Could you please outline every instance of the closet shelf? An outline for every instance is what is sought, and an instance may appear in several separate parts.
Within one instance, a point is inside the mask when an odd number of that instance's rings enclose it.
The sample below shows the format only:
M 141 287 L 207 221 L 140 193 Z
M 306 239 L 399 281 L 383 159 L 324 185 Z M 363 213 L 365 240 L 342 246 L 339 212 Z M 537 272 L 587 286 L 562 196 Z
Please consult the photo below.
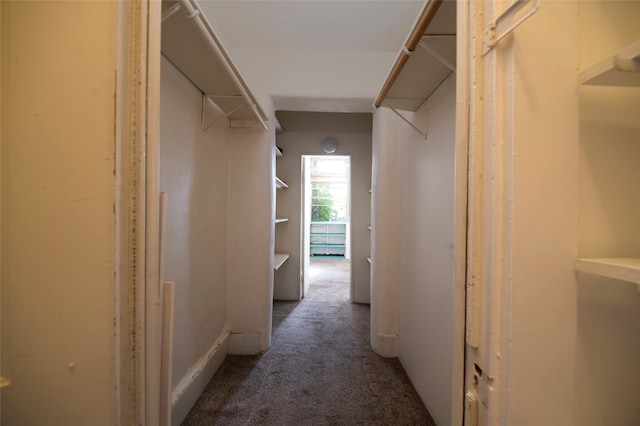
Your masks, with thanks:
M 276 188 L 279 189 L 284 189 L 288 188 L 288 185 L 283 181 L 277 177 L 275 177 Z
M 244 123 L 259 123 L 266 129 L 267 117 L 260 107 L 222 44 L 198 7 L 190 0 L 163 1 L 163 18 L 161 36 L 161 49 L 164 56 L 186 75 L 201 92 L 216 105 L 219 118 L 229 118 L 230 124 L 237 123 L 235 127 L 244 126 Z
M 366 258 L 369 264 L 373 263 L 372 262 L 372 258 L 370 257 L 368 257 Z
M 588 68 L 580 73 L 578 79 L 579 83 L 585 85 L 594 85 L 609 86 L 628 87 L 635 86 L 640 87 L 640 40 L 637 40 L 604 60 Z
M 285 253 L 275 253 L 274 256 L 274 270 L 278 270 L 284 263 L 289 257 L 289 254 Z
M 427 1 L 422 13 L 408 37 L 406 44 L 402 46 L 395 63 L 374 102 L 374 107 L 387 106 L 397 110 L 416 111 L 455 69 L 456 63 L 456 2 L 450 1 L 439 2 Z
M 283 158 L 283 154 L 281 148 L 280 148 L 276 146 L 275 149 L 275 153 L 276 159 Z
M 275 221 L 276 224 L 281 223 L 288 222 L 289 219 L 287 218 L 276 218 Z
M 635 283 L 640 285 L 640 258 L 585 258 L 577 260 L 576 267 L 578 271 L 606 277 Z
M 414 52 L 400 74 L 394 85 L 389 91 L 382 105 L 392 107 L 399 110 L 416 111 L 453 71 L 439 59 L 423 47 L 419 47 Z M 449 62 L 455 64 L 456 58 L 456 36 L 445 35 L 447 36 L 424 36 L 420 46 L 427 46 Z

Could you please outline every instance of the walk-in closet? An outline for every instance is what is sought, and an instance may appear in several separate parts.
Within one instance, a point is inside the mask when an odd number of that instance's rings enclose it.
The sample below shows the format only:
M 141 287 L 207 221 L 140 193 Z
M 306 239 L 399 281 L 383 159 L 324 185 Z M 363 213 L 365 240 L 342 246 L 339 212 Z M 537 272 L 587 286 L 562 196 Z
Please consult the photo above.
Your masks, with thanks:
M 259 357 L 272 346 L 273 304 L 285 306 L 275 317 L 282 325 L 309 289 L 309 256 L 339 256 L 349 263 L 349 288 L 328 302 L 370 320 L 352 329 L 367 336 L 369 354 L 344 359 L 364 365 L 370 356 L 399 372 L 423 416 L 440 425 L 500 425 L 637 426 L 640 422 L 640 189 L 640 2 L 636 0 L 214 1 L 199 0 L 81 1 L 4 1 L 0 2 L 0 270 L 1 274 L 0 420 L 3 425 L 179 425 L 229 354 Z M 306 218 L 305 191 L 315 194 L 303 157 L 345 157 L 339 208 L 319 225 Z M 360 408 L 394 399 L 383 378 L 359 383 L 369 396 Z M 350 345 L 328 334 L 306 348 L 328 350 L 318 377 L 335 363 L 333 345 Z M 266 374 L 280 374 L 294 384 L 306 373 L 274 367 Z M 327 179 L 315 191 L 317 201 L 335 182 Z M 287 409 L 306 393 L 294 385 Z M 323 330 L 321 314 L 314 325 Z M 340 391 L 350 392 L 348 379 Z

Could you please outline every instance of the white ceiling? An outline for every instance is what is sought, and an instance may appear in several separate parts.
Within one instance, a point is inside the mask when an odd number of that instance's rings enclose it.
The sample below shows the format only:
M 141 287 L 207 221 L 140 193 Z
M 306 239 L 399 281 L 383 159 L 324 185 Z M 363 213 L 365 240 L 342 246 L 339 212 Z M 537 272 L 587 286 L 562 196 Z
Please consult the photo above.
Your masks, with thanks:
M 215 26 L 231 49 L 238 48 L 269 48 L 356 51 L 397 52 L 402 45 L 408 33 L 424 4 L 423 0 L 293 0 L 286 1 L 258 0 L 249 1 L 243 0 L 226 1 L 216 0 L 199 0 L 199 5 L 206 16 Z
M 270 95 L 277 110 L 315 111 L 369 112 L 373 101 L 397 55 L 424 6 L 426 0 L 219 0 L 196 0 L 201 10 L 223 42 L 251 87 L 259 89 Z

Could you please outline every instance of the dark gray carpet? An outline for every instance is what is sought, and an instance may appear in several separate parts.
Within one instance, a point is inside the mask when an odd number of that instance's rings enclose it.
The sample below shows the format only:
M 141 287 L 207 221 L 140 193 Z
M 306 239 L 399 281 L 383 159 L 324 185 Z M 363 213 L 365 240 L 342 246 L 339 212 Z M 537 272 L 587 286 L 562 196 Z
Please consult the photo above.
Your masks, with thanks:
M 329 259 L 312 260 L 310 291 L 301 302 L 274 302 L 274 312 L 272 346 L 265 354 L 254 356 L 228 356 L 223 363 L 185 420 L 184 425 L 435 425 L 397 359 L 382 358 L 373 352 L 369 344 L 369 305 L 350 304 L 348 285 L 348 261 Z

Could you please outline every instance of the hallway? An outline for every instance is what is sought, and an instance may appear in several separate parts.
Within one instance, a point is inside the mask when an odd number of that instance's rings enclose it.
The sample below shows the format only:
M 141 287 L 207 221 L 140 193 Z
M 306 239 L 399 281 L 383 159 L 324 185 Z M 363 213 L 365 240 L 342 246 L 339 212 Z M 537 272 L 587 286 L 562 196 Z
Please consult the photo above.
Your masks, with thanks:
M 271 348 L 262 355 L 227 357 L 185 420 L 183 425 L 209 425 L 218 424 L 249 425 L 350 425 L 354 424 L 381 425 L 433 425 L 432 420 L 397 359 L 383 358 L 375 354 L 369 344 L 369 305 L 350 304 L 348 283 L 349 261 L 338 259 L 311 259 L 309 294 L 300 302 L 274 302 L 273 321 L 273 339 Z

